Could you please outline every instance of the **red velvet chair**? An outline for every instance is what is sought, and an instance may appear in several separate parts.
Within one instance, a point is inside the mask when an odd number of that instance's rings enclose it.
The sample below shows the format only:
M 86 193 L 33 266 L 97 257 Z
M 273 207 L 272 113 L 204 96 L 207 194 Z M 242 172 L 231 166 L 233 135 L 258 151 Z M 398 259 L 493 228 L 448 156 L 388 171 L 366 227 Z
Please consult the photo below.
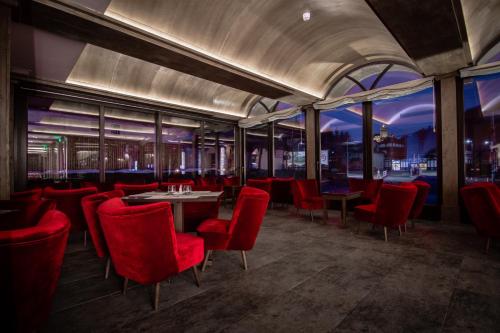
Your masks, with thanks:
M 247 264 L 245 251 L 249 251 L 253 248 L 269 202 L 270 197 L 268 193 L 262 190 L 250 187 L 244 187 L 241 191 L 236 204 L 231 220 L 217 219 L 217 218 L 205 220 L 197 229 L 198 235 L 204 239 L 205 243 L 205 247 L 207 251 L 202 269 L 204 272 L 207 262 L 213 250 L 234 250 L 241 251 L 244 270 L 248 269 Z
M 53 199 L 56 203 L 56 209 L 62 211 L 69 219 L 71 223 L 71 231 L 83 231 L 84 235 L 84 245 L 86 248 L 87 238 L 87 226 L 81 205 L 81 199 L 85 196 L 97 193 L 97 188 L 93 187 L 78 189 L 62 190 L 58 190 L 48 187 L 43 190 L 43 197 L 47 199 Z
M 431 185 L 423 181 L 416 180 L 411 183 L 417 187 L 417 194 L 413 205 L 409 215 L 409 219 L 411 222 L 413 228 L 414 226 L 414 220 L 418 218 L 421 214 L 431 188 Z M 406 225 L 405 230 L 406 232 Z
M 16 201 L 29 201 L 40 200 L 42 196 L 42 189 L 40 188 L 35 188 L 37 189 L 27 190 L 28 191 L 15 192 L 11 194 L 10 199 Z
M 154 308 L 158 311 L 160 282 L 187 269 L 192 268 L 197 284 L 199 285 L 196 265 L 202 261 L 204 252 L 203 239 L 192 235 L 175 232 L 170 203 L 159 203 L 137 206 L 126 206 L 120 198 L 113 198 L 101 204 L 98 209 L 98 214 L 112 261 L 117 274 L 124 277 L 124 285 L 123 292 L 126 293 L 128 278 L 140 284 L 155 284 L 155 293 Z
M 39 330 L 49 316 L 52 300 L 60 274 L 70 226 L 69 220 L 62 212 L 51 210 L 46 212 L 36 226 L 20 230 L 0 231 L 0 325 L 3 332 L 33 332 Z
M 376 202 L 382 185 L 383 183 L 383 179 L 372 180 L 368 180 L 356 178 L 348 178 L 349 188 L 350 191 L 362 191 L 360 199 L 361 203 L 367 204 Z
M 486 241 L 485 252 L 488 253 L 491 240 L 491 238 L 500 238 L 500 190 L 495 184 L 489 183 L 478 183 L 463 187 L 460 191 L 461 196 L 464 202 L 467 211 L 477 231 L 480 236 L 486 237 Z
M 32 200 L 28 201 L 23 198 L 22 201 L 10 200 L 0 200 L 0 209 L 5 210 L 12 210 L 12 213 L 2 215 L 0 222 L 0 230 L 19 229 L 31 227 L 35 226 L 45 213 L 49 210 L 55 209 L 56 204 L 54 200 Z
M 313 179 L 307 180 L 297 180 L 292 183 L 293 201 L 298 214 L 300 209 L 304 209 L 309 211 L 311 219 L 313 222 L 314 220 L 313 210 L 324 210 L 324 201 L 318 190 L 317 181 Z
M 285 204 L 291 204 L 293 201 L 292 188 L 292 184 L 294 181 L 294 177 L 288 178 L 273 178 L 271 185 L 271 200 L 272 204 L 276 203 Z
M 271 190 L 272 180 L 271 178 L 267 178 L 263 179 L 248 179 L 246 183 L 247 186 L 257 188 L 262 190 L 268 193 L 269 194 L 271 194 Z
M 387 228 L 394 228 L 399 230 L 399 234 L 401 235 L 401 226 L 405 225 L 415 200 L 417 193 L 417 187 L 411 184 L 402 186 L 398 185 L 393 185 L 383 184 L 376 205 L 361 205 L 364 206 L 370 206 L 374 213 L 372 214 L 360 215 L 371 211 L 368 209 L 360 212 L 360 206 L 357 206 L 355 210 L 355 216 L 359 223 L 360 222 L 363 220 L 374 224 L 384 226 L 384 232 L 385 240 L 387 243 Z M 359 224 L 358 225 L 358 232 L 359 230 Z
M 158 189 L 158 183 L 142 184 L 128 184 L 118 183 L 114 185 L 114 189 L 123 191 L 127 196 L 137 194 L 154 191 Z
M 105 271 L 105 280 L 109 277 L 110 266 L 111 264 L 107 247 L 104 238 L 97 211 L 99 205 L 108 200 L 116 197 L 120 197 L 124 196 L 124 191 L 119 190 L 112 191 L 88 195 L 82 198 L 81 202 L 82 208 L 87 225 L 97 256 L 102 259 L 107 257 Z

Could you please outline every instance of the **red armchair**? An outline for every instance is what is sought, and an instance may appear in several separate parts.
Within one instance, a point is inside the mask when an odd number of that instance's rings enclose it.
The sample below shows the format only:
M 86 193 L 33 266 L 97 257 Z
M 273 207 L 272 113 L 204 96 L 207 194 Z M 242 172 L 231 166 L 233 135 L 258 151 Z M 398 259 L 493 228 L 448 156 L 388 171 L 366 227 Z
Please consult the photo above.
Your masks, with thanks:
M 43 197 L 47 199 L 53 199 L 56 203 L 56 209 L 64 213 L 69 218 L 71 225 L 71 231 L 83 231 L 84 235 L 84 245 L 86 248 L 87 240 L 87 227 L 81 204 L 81 199 L 85 196 L 97 193 L 97 188 L 93 187 L 79 189 L 57 190 L 50 187 L 46 187 L 43 192 Z
M 128 184 L 116 183 L 118 184 L 114 184 L 114 190 L 120 190 L 124 192 L 126 196 L 131 195 L 138 194 L 146 192 L 154 191 L 158 189 L 158 183 L 142 184 Z
M 204 239 L 207 252 L 205 258 L 201 271 L 204 271 L 210 256 L 214 250 L 236 250 L 241 251 L 244 270 L 248 269 L 247 264 L 245 251 L 249 251 L 253 248 L 269 202 L 270 197 L 268 193 L 262 190 L 250 187 L 244 187 L 241 191 L 236 204 L 231 220 L 215 219 L 209 219 L 203 222 L 197 229 L 198 235 Z
M 400 236 L 401 234 L 401 226 L 405 225 L 415 200 L 417 193 L 417 186 L 410 184 L 402 186 L 384 184 L 382 187 L 376 204 L 368 205 L 363 205 L 355 207 L 355 216 L 359 223 L 361 220 L 375 224 L 373 225 L 380 225 L 384 227 L 384 234 L 385 240 L 387 243 L 387 228 L 398 228 Z M 358 225 L 358 232 L 359 230 L 359 224 Z
M 488 253 L 491 239 L 500 237 L 500 190 L 495 184 L 489 183 L 478 183 L 463 187 L 460 191 L 461 196 L 464 202 L 465 206 L 470 218 L 474 224 L 477 231 L 480 236 L 486 237 L 486 241 L 485 252 Z
M 59 277 L 70 226 L 69 220 L 62 212 L 51 210 L 44 215 L 36 226 L 20 230 L 0 231 L 0 289 L 0 321 L 3 332 L 31 332 L 38 331 L 42 325 L 48 318 L 53 297 Z
M 307 209 L 310 213 L 311 220 L 314 221 L 313 210 L 324 210 L 324 201 L 322 197 L 319 192 L 316 180 L 312 179 L 307 180 L 297 180 L 292 183 L 293 201 L 298 213 L 300 209 Z
M 295 178 L 291 177 L 289 178 L 273 178 L 271 185 L 271 200 L 272 204 L 276 203 L 285 204 L 289 204 L 293 202 L 292 188 L 292 184 Z
M 11 194 L 10 199 L 16 201 L 27 201 L 40 200 L 42 196 L 42 190 L 41 188 L 37 188 L 35 189 L 19 192 L 15 192 Z
M 376 202 L 382 185 L 383 183 L 383 179 L 372 180 L 368 180 L 355 178 L 348 178 L 349 188 L 350 191 L 363 191 L 360 198 L 361 202 L 365 204 L 374 203 Z
M 105 201 L 116 197 L 120 197 L 124 196 L 124 191 L 119 190 L 112 191 L 88 195 L 82 198 L 81 203 L 83 212 L 91 238 L 98 257 L 102 259 L 103 258 L 108 257 L 106 261 L 105 276 L 106 280 L 109 276 L 110 267 L 111 263 L 107 247 L 104 238 L 98 215 L 97 214 L 97 208 Z
M 191 267 L 198 285 L 199 284 L 196 266 L 202 261 L 204 252 L 203 239 L 192 235 L 175 232 L 170 204 L 166 202 L 137 206 L 126 206 L 120 198 L 113 198 L 101 204 L 98 209 L 98 214 L 112 261 L 117 274 L 124 277 L 123 293 L 126 293 L 128 278 L 140 284 L 155 284 L 155 293 L 154 308 L 158 311 L 159 301 L 160 282 Z
M 266 179 L 248 179 L 246 183 L 247 186 L 257 188 L 262 190 L 268 193 L 269 194 L 271 194 L 271 189 L 272 179 L 268 178 L 264 178 Z

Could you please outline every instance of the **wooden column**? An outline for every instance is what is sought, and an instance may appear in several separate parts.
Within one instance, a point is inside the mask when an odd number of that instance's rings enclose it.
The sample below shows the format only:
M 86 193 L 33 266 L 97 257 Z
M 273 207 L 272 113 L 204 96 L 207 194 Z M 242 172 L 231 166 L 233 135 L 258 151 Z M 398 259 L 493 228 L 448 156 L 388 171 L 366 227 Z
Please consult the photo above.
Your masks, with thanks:
M 435 111 L 440 113 L 441 123 L 441 145 L 442 195 L 441 219 L 446 222 L 459 222 L 459 202 L 458 197 L 459 183 L 458 162 L 459 164 L 458 151 L 458 125 L 457 118 L 458 112 L 463 112 L 463 110 L 458 110 L 457 105 L 457 81 L 454 75 L 440 79 L 440 108 Z
M 9 199 L 11 190 L 11 166 L 12 124 L 10 96 L 10 65 L 11 11 L 10 7 L 0 4 L 0 199 Z
M 306 179 L 316 179 L 317 171 L 316 172 L 317 166 L 316 167 L 317 158 L 317 146 L 316 138 L 317 136 L 316 129 L 317 131 L 315 111 L 312 106 L 306 106 L 304 110 L 306 118 L 305 124 L 306 128 L 306 173 L 307 171 Z

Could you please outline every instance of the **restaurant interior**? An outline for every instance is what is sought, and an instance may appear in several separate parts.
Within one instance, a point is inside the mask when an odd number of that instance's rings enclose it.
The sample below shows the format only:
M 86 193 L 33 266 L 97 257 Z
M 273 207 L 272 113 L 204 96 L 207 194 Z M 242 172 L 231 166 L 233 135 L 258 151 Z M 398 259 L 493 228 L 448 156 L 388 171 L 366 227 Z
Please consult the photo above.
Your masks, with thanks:
M 500 319 L 500 0 L 46 0 L 0 0 L 0 332 L 417 332 L 499 332 Z

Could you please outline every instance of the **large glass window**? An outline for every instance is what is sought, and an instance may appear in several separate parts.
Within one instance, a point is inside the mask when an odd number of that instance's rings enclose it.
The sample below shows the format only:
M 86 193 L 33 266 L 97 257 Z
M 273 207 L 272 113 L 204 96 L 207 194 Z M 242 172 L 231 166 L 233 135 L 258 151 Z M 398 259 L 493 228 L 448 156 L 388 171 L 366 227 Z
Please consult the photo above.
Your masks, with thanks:
M 48 180 L 89 180 L 94 181 L 98 180 L 99 165 L 99 110 L 98 106 L 54 100 L 45 98 L 30 97 L 28 102 L 27 167 L 28 173 L 27 178 L 30 183 Z
M 465 177 L 466 183 L 480 182 L 484 181 L 489 182 L 500 182 L 499 166 L 500 162 L 500 73 L 465 79 L 464 84 L 464 105 L 465 109 L 464 122 L 464 145 Z
M 206 168 L 205 173 L 209 175 L 231 175 L 235 173 L 235 160 L 234 145 L 235 141 L 234 136 L 234 125 L 220 124 L 208 122 L 205 125 L 205 164 Z
M 321 176 L 321 190 L 325 192 L 342 189 L 348 187 L 348 178 L 363 178 L 363 147 L 362 104 L 353 104 L 355 105 L 344 106 L 336 109 L 320 112 L 320 119 L 321 147 L 320 154 Z
M 193 178 L 197 172 L 196 167 L 197 156 L 196 152 L 199 139 L 201 125 L 200 122 L 168 116 L 163 116 L 162 121 L 162 139 L 163 159 L 162 163 L 163 173 L 163 178 L 166 179 L 173 177 L 184 177 Z
M 373 118 L 372 122 L 373 138 L 372 146 L 373 150 L 372 161 L 374 178 L 384 178 L 385 182 L 403 182 L 418 179 L 431 183 L 432 188 L 427 203 L 437 203 L 437 146 L 435 126 L 435 109 L 433 87 L 417 93 L 389 100 L 382 100 L 373 102 Z
M 106 109 L 105 114 L 105 159 L 106 181 L 111 183 L 118 182 L 150 182 L 154 181 L 155 160 L 155 123 L 154 114 L 148 113 L 133 112 L 114 109 Z
M 274 123 L 274 164 L 275 176 L 280 177 L 293 177 L 297 179 L 305 178 L 306 152 L 305 117 L 303 113 L 292 118 Z
M 252 128 L 246 130 L 246 178 L 268 177 L 268 125 L 263 125 L 261 126 Z

